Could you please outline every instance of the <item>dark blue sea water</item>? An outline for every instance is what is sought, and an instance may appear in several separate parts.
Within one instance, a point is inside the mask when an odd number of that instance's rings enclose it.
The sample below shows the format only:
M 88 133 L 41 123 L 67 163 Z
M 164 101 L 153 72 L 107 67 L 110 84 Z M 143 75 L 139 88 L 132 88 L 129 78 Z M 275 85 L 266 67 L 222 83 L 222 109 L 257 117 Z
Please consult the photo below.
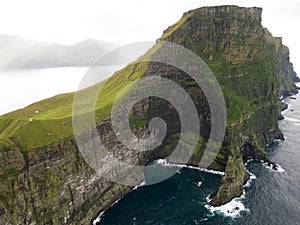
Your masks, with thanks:
M 284 100 L 290 104 L 289 109 L 284 112 L 285 120 L 280 121 L 280 126 L 285 136 L 286 140 L 281 142 L 275 142 L 270 146 L 266 148 L 271 160 L 279 164 L 283 170 L 279 172 L 273 171 L 261 162 L 253 161 L 248 163 L 247 168 L 253 175 L 251 181 L 245 189 L 245 195 L 220 208 L 214 209 L 209 209 L 207 201 L 207 196 L 213 192 L 217 187 L 221 177 L 220 175 L 203 172 L 195 169 L 183 168 L 172 177 L 165 181 L 151 186 L 143 186 L 138 188 L 127 195 L 101 215 L 99 225 L 195 225 L 199 224 L 208 225 L 222 225 L 226 224 L 239 225 L 296 225 L 300 224 L 300 95 L 298 95 L 296 100 L 288 99 Z M 197 186 L 197 181 L 203 181 L 202 187 Z M 238 212 L 231 212 L 236 207 L 240 208 Z

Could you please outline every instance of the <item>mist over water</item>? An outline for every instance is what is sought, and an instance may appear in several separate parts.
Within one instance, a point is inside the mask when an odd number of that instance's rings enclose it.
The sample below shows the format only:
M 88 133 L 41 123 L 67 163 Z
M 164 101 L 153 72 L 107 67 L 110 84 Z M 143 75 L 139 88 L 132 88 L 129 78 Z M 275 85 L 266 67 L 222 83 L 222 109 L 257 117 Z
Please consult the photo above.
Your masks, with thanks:
M 298 167 L 300 163 L 300 96 L 298 94 L 295 100 L 288 98 L 284 101 L 290 104 L 288 109 L 283 114 L 286 119 L 279 122 L 281 130 L 282 130 L 286 139 L 285 141 L 276 141 L 270 146 L 266 148 L 271 160 L 279 164 L 283 170 L 277 171 L 272 170 L 263 163 L 256 161 L 252 161 L 247 164 L 247 169 L 253 174 L 251 182 L 244 189 L 246 194 L 241 198 L 236 199 L 219 210 L 210 210 L 207 204 L 207 196 L 215 190 L 220 182 L 221 176 L 216 174 L 212 174 L 189 168 L 183 168 L 172 177 L 165 181 L 151 186 L 143 186 L 138 188 L 127 195 L 101 215 L 100 220 L 97 224 L 104 225 L 191 225 L 195 224 L 216 225 L 226 224 L 239 225 L 241 224 L 246 225 L 262 224 L 267 225 L 295 225 L 300 223 L 300 197 L 299 193 L 300 187 L 300 179 Z M 161 167 L 162 171 L 167 168 L 163 165 L 156 165 Z M 237 207 L 239 209 L 237 213 L 231 210 Z M 203 182 L 200 187 L 196 186 L 199 181 Z
M 56 68 L 34 69 L 24 69 L 0 70 L 0 78 L 1 82 L 0 87 L 0 115 L 22 108 L 37 101 L 54 96 L 59 94 L 77 91 L 80 83 L 83 77 L 89 68 L 87 67 L 58 67 Z M 93 66 L 94 76 L 89 76 L 90 80 L 80 87 L 86 87 L 105 79 L 112 75 L 116 70 L 121 68 L 123 65 L 103 65 L 99 66 Z

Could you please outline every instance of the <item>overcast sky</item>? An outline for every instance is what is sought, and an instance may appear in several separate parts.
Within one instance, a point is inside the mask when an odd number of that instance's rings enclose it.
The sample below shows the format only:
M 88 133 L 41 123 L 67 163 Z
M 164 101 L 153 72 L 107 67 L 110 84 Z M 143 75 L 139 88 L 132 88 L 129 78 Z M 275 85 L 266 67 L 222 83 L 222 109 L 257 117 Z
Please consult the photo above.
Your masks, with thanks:
M 241 6 L 256 6 L 263 7 L 263 25 L 269 29 L 276 36 L 282 36 L 284 43 L 290 47 L 291 53 L 291 58 L 296 68 L 296 72 L 300 73 L 300 44 L 297 43 L 300 26 L 300 1 L 296 0 L 287 0 L 283 1 L 269 0 L 227 0 L 158 0 L 145 1 L 141 0 L 111 0 L 107 1 L 95 0 L 0 0 L 0 33 L 23 36 L 42 41 L 70 44 L 89 38 L 93 38 L 111 42 L 124 44 L 139 41 L 150 41 L 155 40 L 160 37 L 164 29 L 176 22 L 182 15 L 186 11 L 203 6 L 212 5 L 216 5 L 233 4 Z

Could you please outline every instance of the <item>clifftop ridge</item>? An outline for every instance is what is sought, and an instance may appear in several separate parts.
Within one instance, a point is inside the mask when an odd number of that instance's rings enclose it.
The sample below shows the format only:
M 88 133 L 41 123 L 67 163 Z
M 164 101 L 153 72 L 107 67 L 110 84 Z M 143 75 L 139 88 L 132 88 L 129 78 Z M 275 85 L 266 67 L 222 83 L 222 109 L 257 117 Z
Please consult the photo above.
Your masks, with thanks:
M 276 168 L 276 164 L 270 161 L 263 147 L 278 138 L 283 139 L 283 135 L 278 126 L 278 120 L 282 106 L 278 95 L 288 95 L 296 90 L 293 78 L 296 74 L 290 61 L 288 48 L 282 44 L 282 39 L 272 36 L 270 32 L 261 25 L 262 9 L 257 7 L 247 8 L 235 6 L 217 6 L 215 7 L 204 7 L 186 12 L 178 22 L 166 30 L 160 39 L 186 47 L 202 58 L 214 73 L 222 89 L 225 98 L 227 114 L 226 133 L 221 150 L 209 168 L 226 172 L 218 189 L 212 196 L 212 205 L 221 205 L 242 194 L 243 185 L 249 176 L 244 164 L 249 159 L 263 160 Z M 74 92 L 57 96 L 31 105 L 25 108 L 0 117 L 0 224 L 65 224 L 86 224 L 101 211 L 105 209 L 122 196 L 130 191 L 131 187 L 122 186 L 97 176 L 81 156 L 72 132 L 72 108 Z M 120 70 L 107 80 L 104 95 L 105 102 L 96 102 L 96 111 L 97 131 L 106 131 L 102 138 L 109 151 L 117 158 L 135 165 L 144 165 L 156 159 L 168 156 L 177 144 L 181 134 L 181 128 L 174 108 L 166 102 L 149 97 L 135 105 L 130 116 L 131 127 L 138 135 L 147 130 L 149 119 L 158 116 L 164 119 L 168 127 L 166 138 L 158 148 L 146 153 L 131 151 L 118 140 L 113 130 L 109 115 L 114 98 L 122 89 L 145 76 L 160 76 L 174 81 L 188 93 L 195 104 L 201 125 L 199 141 L 197 148 L 188 164 L 197 166 L 206 147 L 210 132 L 211 116 L 207 99 L 197 84 L 181 71 L 161 63 L 150 62 L 131 64 Z M 187 142 L 181 148 L 189 152 L 189 138 L 194 135 L 189 133 L 184 135 Z M 89 96 L 91 89 L 83 90 L 83 96 Z M 155 55 L 160 46 L 154 46 L 151 52 Z M 93 140 L 87 140 L 89 146 L 93 147 Z M 38 109 L 39 114 L 33 113 Z

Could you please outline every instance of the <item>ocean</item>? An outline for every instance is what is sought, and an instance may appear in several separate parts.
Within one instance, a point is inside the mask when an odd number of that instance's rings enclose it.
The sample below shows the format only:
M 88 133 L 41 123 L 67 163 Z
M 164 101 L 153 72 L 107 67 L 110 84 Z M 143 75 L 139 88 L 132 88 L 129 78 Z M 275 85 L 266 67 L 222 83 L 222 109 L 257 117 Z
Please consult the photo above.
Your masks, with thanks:
M 222 225 L 226 224 L 239 225 L 295 225 L 300 224 L 300 175 L 299 171 L 300 159 L 300 95 L 296 95 L 296 100 L 288 98 L 283 100 L 289 104 L 288 108 L 283 114 L 285 119 L 279 122 L 282 131 L 285 137 L 285 141 L 280 141 L 276 140 L 269 146 L 265 148 L 271 160 L 279 164 L 281 170 L 275 171 L 259 161 L 251 161 L 247 163 L 247 168 L 251 175 L 251 179 L 244 188 L 244 195 L 219 208 L 213 208 L 208 205 L 208 196 L 217 188 L 222 175 L 205 172 L 194 168 L 178 168 L 178 172 L 172 177 L 160 183 L 149 186 L 142 186 L 138 187 L 117 202 L 111 207 L 100 215 L 93 223 L 99 225 L 196 225 L 200 224 L 209 225 Z M 156 162 L 157 166 L 162 170 L 167 169 L 170 165 Z M 203 184 L 199 187 L 197 184 L 199 181 Z

